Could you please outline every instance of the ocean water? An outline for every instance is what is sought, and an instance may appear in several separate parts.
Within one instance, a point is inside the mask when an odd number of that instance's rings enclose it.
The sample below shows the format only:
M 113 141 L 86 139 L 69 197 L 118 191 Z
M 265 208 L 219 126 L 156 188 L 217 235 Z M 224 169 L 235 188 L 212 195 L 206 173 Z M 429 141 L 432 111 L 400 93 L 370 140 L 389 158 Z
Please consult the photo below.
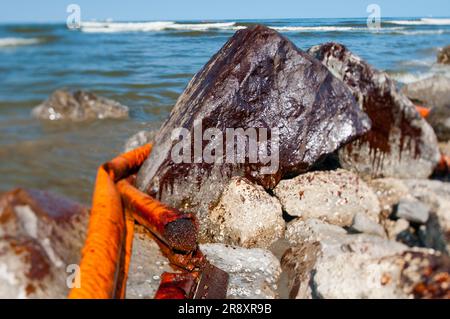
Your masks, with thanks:
M 71 197 L 85 203 L 89 203 L 97 166 L 120 153 L 126 138 L 143 129 L 155 130 L 168 115 L 177 98 L 192 77 L 227 40 L 235 31 L 256 23 L 265 24 L 284 34 L 300 48 L 305 50 L 314 45 L 331 41 L 343 43 L 374 66 L 387 72 L 401 85 L 437 74 L 450 75 L 450 67 L 435 64 L 438 49 L 450 43 L 450 19 L 412 18 L 384 18 L 380 32 L 368 30 L 365 19 L 306 19 L 227 21 L 84 22 L 81 29 L 72 31 L 62 24 L 0 24 L 0 192 L 19 186 L 51 190 Z M 80 123 L 39 121 L 30 117 L 31 109 L 49 96 L 53 91 L 60 88 L 83 89 L 117 100 L 131 108 L 130 118 L 125 120 L 105 120 Z

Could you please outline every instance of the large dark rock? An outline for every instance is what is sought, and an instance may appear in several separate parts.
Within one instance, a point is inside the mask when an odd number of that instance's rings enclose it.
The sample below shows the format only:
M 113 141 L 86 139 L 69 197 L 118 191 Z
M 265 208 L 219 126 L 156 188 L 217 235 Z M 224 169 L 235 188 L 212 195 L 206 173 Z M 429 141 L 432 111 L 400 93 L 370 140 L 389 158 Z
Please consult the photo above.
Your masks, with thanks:
M 232 176 L 242 176 L 267 188 L 274 188 L 281 178 L 295 175 L 306 171 L 320 159 L 368 130 L 371 124 L 367 117 L 359 108 L 347 87 L 337 79 L 318 61 L 299 49 L 295 45 L 275 31 L 262 26 L 255 26 L 237 32 L 191 81 L 157 135 L 152 154 L 140 170 L 137 180 L 139 188 L 180 209 L 197 212 L 203 231 L 207 218 L 207 212 L 217 200 L 224 187 Z M 255 164 L 246 158 L 245 163 L 230 163 L 226 161 L 227 151 L 223 146 L 223 163 L 211 164 L 195 154 L 194 142 L 187 148 L 200 163 L 192 163 L 193 156 L 189 156 L 191 163 L 175 163 L 171 155 L 172 149 L 178 142 L 173 140 L 171 136 L 176 128 L 186 128 L 194 137 L 194 128 L 198 120 L 202 120 L 202 133 L 208 128 L 217 128 L 225 141 L 226 128 L 238 129 L 259 128 L 258 134 L 265 128 L 273 138 L 279 130 L 279 147 L 274 143 L 260 143 L 259 153 L 266 151 L 261 145 L 268 145 L 272 155 L 279 155 L 279 164 L 269 173 L 260 171 L 277 162 L 274 156 L 268 164 L 263 164 L 260 156 Z M 200 146 L 204 148 L 208 143 L 204 141 Z
M 336 76 L 346 83 L 364 111 L 368 114 L 372 122 L 372 127 L 370 132 L 340 150 L 339 155 L 341 163 L 344 168 L 352 169 L 363 175 L 368 175 L 373 177 L 386 176 L 404 178 L 426 178 L 431 174 L 440 157 L 436 137 L 432 129 L 425 120 L 421 118 L 412 102 L 405 96 L 397 91 L 395 83 L 390 79 L 386 73 L 376 70 L 341 44 L 333 43 L 329 43 L 309 49 L 309 53 L 321 61 Z
M 48 120 L 64 120 L 83 121 L 87 120 L 113 118 L 115 119 L 128 118 L 129 108 L 115 101 L 103 97 L 97 96 L 93 93 L 82 91 L 77 91 L 73 93 L 63 90 L 57 90 L 45 101 L 32 110 L 32 116 L 39 119 Z
M 443 64 L 450 64 L 450 45 L 441 49 L 438 54 L 437 58 L 437 62 Z
M 436 75 L 436 76 L 406 85 L 402 89 L 403 93 L 414 102 L 432 108 L 430 114 L 427 118 L 427 120 L 433 128 L 439 140 L 446 141 L 450 139 L 450 78 L 440 75 Z
M 17 189 L 0 196 L 0 298 L 65 298 L 69 291 L 69 284 L 75 283 L 75 270 L 80 260 L 89 213 L 86 208 L 68 199 L 42 191 Z

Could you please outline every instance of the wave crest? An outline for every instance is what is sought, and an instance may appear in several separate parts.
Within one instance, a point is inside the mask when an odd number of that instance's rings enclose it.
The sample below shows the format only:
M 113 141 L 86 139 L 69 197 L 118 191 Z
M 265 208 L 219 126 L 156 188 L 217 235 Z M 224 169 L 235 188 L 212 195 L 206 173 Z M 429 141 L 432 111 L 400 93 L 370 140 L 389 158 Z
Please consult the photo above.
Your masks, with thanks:
M 398 20 L 386 21 L 385 23 L 401 25 L 450 25 L 450 19 L 445 18 L 422 18 L 419 20 Z
M 10 37 L 6 38 L 0 38 L 0 47 L 11 47 L 29 45 L 37 44 L 41 41 L 40 40 L 36 38 L 23 38 Z

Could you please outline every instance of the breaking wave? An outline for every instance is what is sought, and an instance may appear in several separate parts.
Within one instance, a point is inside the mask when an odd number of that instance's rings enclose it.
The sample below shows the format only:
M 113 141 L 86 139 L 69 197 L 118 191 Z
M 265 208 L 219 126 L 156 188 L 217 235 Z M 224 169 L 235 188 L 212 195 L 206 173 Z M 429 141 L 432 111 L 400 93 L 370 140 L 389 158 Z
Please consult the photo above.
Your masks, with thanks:
M 429 70 L 430 71 L 411 73 L 413 72 L 389 72 L 391 77 L 395 80 L 401 83 L 406 84 L 407 84 L 430 78 L 436 75 L 441 75 L 450 78 L 450 67 L 442 67 L 438 66 L 440 67 L 434 67 Z
M 446 18 L 422 18 L 418 20 L 398 20 L 386 21 L 385 23 L 401 25 L 450 25 L 450 19 Z
M 98 33 L 131 32 L 152 32 L 170 30 L 204 31 L 217 29 L 224 30 L 235 30 L 236 26 L 235 22 L 199 23 L 179 23 L 167 21 L 155 22 L 86 22 L 82 23 L 81 28 L 82 32 Z
M 0 47 L 13 47 L 18 46 L 31 45 L 40 43 L 40 40 L 37 38 L 23 38 L 10 37 L 6 38 L 0 38 Z
M 84 22 L 81 26 L 81 31 L 89 33 L 108 33 L 131 32 L 148 32 L 169 31 L 204 32 L 215 30 L 235 31 L 237 30 L 244 29 L 254 23 L 221 22 L 199 23 L 184 23 L 169 21 L 156 21 L 154 22 Z M 268 27 L 281 32 L 359 32 L 357 31 L 365 32 L 370 31 L 368 28 L 362 25 L 356 26 L 275 26 L 267 25 Z M 392 27 L 386 29 L 391 31 L 396 30 L 403 30 L 403 27 Z

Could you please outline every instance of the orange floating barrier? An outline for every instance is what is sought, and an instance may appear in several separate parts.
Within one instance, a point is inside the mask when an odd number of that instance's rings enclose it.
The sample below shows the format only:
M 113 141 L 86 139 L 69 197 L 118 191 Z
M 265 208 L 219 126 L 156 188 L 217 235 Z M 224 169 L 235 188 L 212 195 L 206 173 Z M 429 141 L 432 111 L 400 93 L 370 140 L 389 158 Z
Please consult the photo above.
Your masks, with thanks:
M 98 170 L 95 186 L 90 220 L 85 245 L 83 249 L 80 267 L 81 287 L 72 289 L 69 294 L 69 298 L 86 298 L 91 299 L 124 298 L 131 255 L 135 220 L 151 231 L 160 242 L 158 242 L 164 253 L 175 265 L 189 271 L 200 268 L 204 259 L 197 246 L 197 225 L 193 215 L 182 213 L 165 205 L 148 195 L 135 188 L 127 179 L 138 171 L 140 167 L 150 154 L 152 146 L 149 144 L 123 154 L 100 166 Z M 176 298 L 182 295 L 168 293 L 176 290 L 177 284 L 182 286 L 195 283 L 193 274 L 189 273 L 183 276 L 167 274 L 159 298 L 167 297 Z M 170 287 L 166 291 L 164 287 Z M 170 283 L 170 279 L 175 282 Z
M 126 204 L 132 207 L 135 219 L 142 225 L 148 229 L 172 249 L 187 253 L 193 251 L 197 248 L 197 227 L 194 218 L 191 214 L 184 214 L 175 209 L 170 208 L 148 195 L 140 191 L 133 186 L 126 180 L 120 180 L 117 184 L 120 193 Z
M 124 295 L 132 242 L 134 222 L 131 218 L 126 218 L 122 204 L 121 196 L 115 185 L 115 181 L 128 176 L 136 172 L 151 152 L 151 145 L 149 144 L 124 154 L 103 165 L 98 169 L 87 236 L 80 265 L 81 288 L 74 288 L 70 291 L 69 298 L 102 298 L 122 298 Z
M 78 298 L 97 299 L 116 298 L 120 297 L 116 288 L 119 275 L 120 261 L 122 257 L 123 243 L 125 236 L 126 226 L 124 213 L 122 207 L 122 201 L 113 181 L 107 171 L 101 166 L 98 171 L 94 193 L 90 220 L 85 245 L 82 252 L 82 257 L 80 265 L 80 272 L 81 284 L 79 288 L 74 288 L 70 291 L 69 298 L 80 299 Z
M 416 109 L 423 118 L 427 118 L 429 116 L 431 109 L 423 106 L 415 105 Z

